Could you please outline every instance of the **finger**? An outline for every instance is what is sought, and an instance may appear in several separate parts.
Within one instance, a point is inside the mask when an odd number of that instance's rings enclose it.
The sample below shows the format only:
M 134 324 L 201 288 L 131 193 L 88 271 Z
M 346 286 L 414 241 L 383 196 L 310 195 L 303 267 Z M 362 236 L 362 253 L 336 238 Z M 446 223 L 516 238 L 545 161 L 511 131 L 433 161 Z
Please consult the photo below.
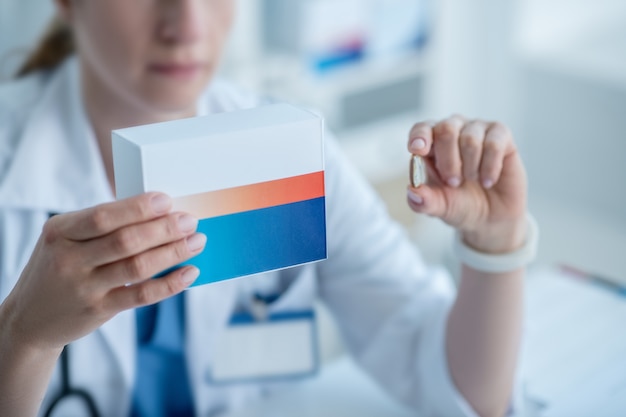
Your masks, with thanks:
M 433 139 L 433 149 L 436 169 L 444 182 L 450 186 L 457 187 L 462 183 L 462 163 L 460 154 L 458 141 L 461 130 L 465 123 L 465 119 L 460 116 L 453 116 L 435 125 L 433 129 L 434 136 Z
M 199 271 L 196 267 L 188 266 L 176 270 L 160 278 L 154 279 L 150 279 L 134 285 L 117 288 L 109 293 L 106 308 L 110 311 L 117 312 L 137 307 L 154 304 L 179 293 L 193 283 L 199 275 Z
M 463 176 L 466 180 L 479 181 L 479 171 L 482 154 L 482 149 L 487 127 L 486 123 L 479 121 L 473 121 L 466 124 L 461 130 L 459 138 L 459 146 L 461 155 Z
M 123 227 L 101 238 L 90 240 L 81 244 L 80 250 L 83 254 L 82 258 L 89 266 L 100 266 L 133 256 L 153 248 L 182 239 L 194 233 L 197 228 L 198 220 L 187 214 L 179 212 L 141 223 Z
M 433 133 L 432 131 L 435 124 L 433 121 L 426 121 L 414 125 L 409 134 L 408 149 L 413 155 L 425 156 L 429 154 L 431 150 Z
M 57 231 L 68 239 L 79 241 L 87 240 L 106 235 L 120 228 L 128 225 L 147 221 L 166 214 L 172 207 L 171 198 L 161 193 L 147 193 L 138 196 L 115 202 L 100 205 L 87 209 L 61 216 L 56 216 L 51 219 L 57 222 L 55 226 Z
M 111 264 L 100 267 L 96 271 L 96 279 L 100 281 L 102 287 L 109 288 L 139 283 L 154 276 L 195 256 L 202 252 L 206 243 L 206 236 L 200 232 L 188 237 L 188 238 L 152 249 L 142 253 Z
M 425 185 L 418 188 L 408 187 L 407 192 L 407 201 L 411 209 L 416 212 L 419 213 L 440 218 L 445 218 L 446 214 L 446 200 L 445 193 L 442 188 Z
M 507 154 L 513 147 L 512 137 L 508 129 L 503 125 L 499 123 L 493 123 L 488 128 L 483 146 L 483 152 L 480 169 L 480 179 L 483 186 L 488 189 L 498 182 L 502 171 L 503 163 L 504 159 Z

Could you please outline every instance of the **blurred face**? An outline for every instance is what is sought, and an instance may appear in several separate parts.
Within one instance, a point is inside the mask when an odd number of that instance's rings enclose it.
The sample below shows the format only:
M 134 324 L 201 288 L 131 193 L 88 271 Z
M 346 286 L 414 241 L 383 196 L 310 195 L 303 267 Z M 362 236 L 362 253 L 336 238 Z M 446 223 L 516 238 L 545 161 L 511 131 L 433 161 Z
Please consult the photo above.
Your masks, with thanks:
M 56 0 L 74 31 L 84 79 L 87 88 L 114 96 L 127 104 L 140 107 L 143 112 L 172 112 L 183 111 L 194 105 L 197 98 L 214 73 L 233 19 L 234 0 Z

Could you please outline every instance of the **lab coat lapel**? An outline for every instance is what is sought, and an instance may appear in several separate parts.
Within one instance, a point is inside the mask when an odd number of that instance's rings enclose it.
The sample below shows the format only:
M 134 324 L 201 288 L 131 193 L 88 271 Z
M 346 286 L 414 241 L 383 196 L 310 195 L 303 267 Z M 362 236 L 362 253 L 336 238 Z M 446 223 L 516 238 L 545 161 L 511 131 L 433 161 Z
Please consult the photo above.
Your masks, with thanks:
M 123 375 L 126 388 L 133 387 L 135 376 L 136 350 L 136 323 L 134 310 L 128 310 L 120 313 L 100 327 L 99 331 L 103 335 L 115 358 Z
M 63 213 L 77 210 L 114 200 L 93 132 L 88 122 L 82 103 L 78 63 L 75 58 L 69 58 L 48 80 L 37 106 L 32 110 L 12 162 L 0 184 L 0 205 L 52 213 Z M 198 411 L 207 410 L 210 402 L 211 391 L 206 383 L 211 364 L 213 342 L 228 321 L 236 303 L 237 281 L 227 281 L 192 289 L 187 292 L 186 314 L 188 367 L 196 400 L 200 402 Z M 136 358 L 135 340 L 136 326 L 133 310 L 118 314 L 96 331 L 105 340 L 122 372 L 127 387 L 133 387 Z M 199 104 L 199 114 L 206 114 L 216 110 L 200 99 Z
M 83 108 L 80 90 L 80 78 L 78 64 L 75 58 L 70 58 L 56 71 L 50 75 L 51 79 L 47 81 L 41 97 L 26 123 L 12 162 L 0 187 L 0 202 L 3 206 L 60 213 L 81 209 L 113 199 L 97 144 Z
M 54 73 L 48 81 L 36 108 L 32 111 L 21 138 L 12 163 L 0 188 L 0 204 L 29 210 L 40 210 L 46 213 L 63 213 L 77 210 L 114 200 L 92 129 L 88 122 L 82 103 L 78 63 L 75 58 L 70 58 Z M 131 386 L 134 376 L 135 350 L 135 324 L 133 311 L 126 311 L 117 315 L 98 330 L 104 337 L 120 366 L 127 384 Z

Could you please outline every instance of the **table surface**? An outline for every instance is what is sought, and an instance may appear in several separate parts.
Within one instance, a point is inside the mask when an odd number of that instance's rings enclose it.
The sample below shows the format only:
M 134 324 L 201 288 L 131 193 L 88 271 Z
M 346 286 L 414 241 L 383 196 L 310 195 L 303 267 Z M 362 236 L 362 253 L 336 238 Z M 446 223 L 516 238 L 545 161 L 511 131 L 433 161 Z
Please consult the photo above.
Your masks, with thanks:
M 348 416 L 371 417 L 403 417 L 416 416 L 411 411 L 395 401 L 387 394 L 347 356 L 342 357 L 323 367 L 318 376 L 312 379 L 295 385 L 278 394 L 263 400 L 244 409 L 227 414 L 226 417 L 288 417 L 294 416 L 303 417 L 343 417 Z

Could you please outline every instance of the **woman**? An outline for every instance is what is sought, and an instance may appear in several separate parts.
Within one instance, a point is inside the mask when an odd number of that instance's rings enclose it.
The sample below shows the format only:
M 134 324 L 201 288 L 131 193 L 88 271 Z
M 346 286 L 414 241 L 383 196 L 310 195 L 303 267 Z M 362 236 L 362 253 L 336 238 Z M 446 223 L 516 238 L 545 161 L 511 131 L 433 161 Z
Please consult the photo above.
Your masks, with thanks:
M 500 416 L 511 410 L 521 325 L 523 268 L 534 243 L 527 233 L 525 171 L 510 133 L 502 124 L 471 121 L 455 116 L 437 123 L 417 123 L 410 132 L 409 151 L 428 159 L 429 184 L 408 190 L 408 203 L 414 211 L 438 217 L 459 230 L 462 277 L 456 298 L 446 274 L 425 266 L 403 233 L 387 216 L 377 198 L 342 157 L 332 141 L 327 142 L 328 260 L 315 265 L 192 289 L 178 296 L 199 274 L 192 266 L 177 270 L 157 281 L 149 277 L 200 252 L 209 237 L 196 233 L 197 220 L 184 213 L 172 212 L 170 197 L 155 192 L 115 202 L 110 133 L 112 129 L 261 105 L 261 101 L 212 78 L 233 17 L 233 0 L 128 1 L 55 0 L 61 24 L 26 65 L 21 78 L 0 88 L 0 414 L 7 417 L 43 414 L 60 390 L 62 373 L 55 368 L 64 346 L 71 343 L 70 369 L 73 383 L 89 392 L 102 416 L 152 415 L 151 406 L 167 415 L 206 415 L 251 401 L 268 387 L 263 383 L 215 385 L 205 374 L 211 369 L 211 347 L 240 300 L 258 292 L 280 291 L 282 295 L 273 305 L 306 305 L 318 294 L 336 316 L 348 347 L 356 360 L 397 398 L 427 415 Z M 185 343 L 162 355 L 160 365 L 146 366 L 134 308 L 171 302 L 184 319 Z M 156 383 L 162 365 L 178 380 Z M 62 30 L 70 30 L 76 46 L 67 43 Z

